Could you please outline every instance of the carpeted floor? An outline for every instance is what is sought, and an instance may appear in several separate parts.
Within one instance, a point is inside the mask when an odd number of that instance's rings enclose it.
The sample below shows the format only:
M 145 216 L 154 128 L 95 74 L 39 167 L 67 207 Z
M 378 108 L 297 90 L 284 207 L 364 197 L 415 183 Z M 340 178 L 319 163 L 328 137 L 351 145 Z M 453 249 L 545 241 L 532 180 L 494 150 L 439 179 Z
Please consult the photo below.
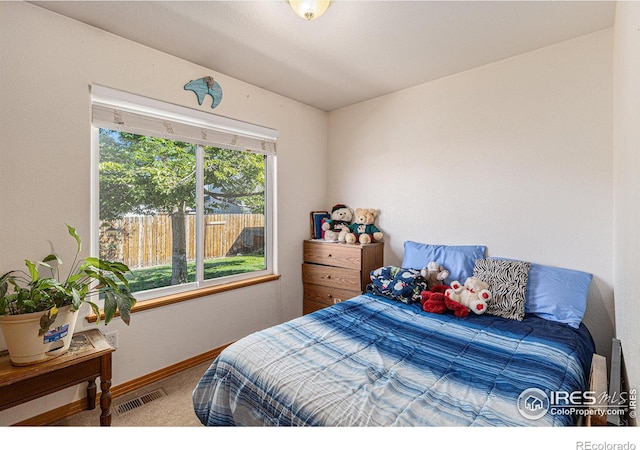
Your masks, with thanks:
M 211 363 L 207 362 L 189 369 L 118 398 L 113 399 L 111 407 L 112 419 L 111 427 L 193 427 L 202 425 L 194 413 L 191 395 L 198 381 Z M 101 412 L 98 405 L 95 410 L 81 412 L 57 422 L 53 426 L 72 426 L 77 427 L 98 426 Z M 125 412 L 119 412 L 120 408 Z

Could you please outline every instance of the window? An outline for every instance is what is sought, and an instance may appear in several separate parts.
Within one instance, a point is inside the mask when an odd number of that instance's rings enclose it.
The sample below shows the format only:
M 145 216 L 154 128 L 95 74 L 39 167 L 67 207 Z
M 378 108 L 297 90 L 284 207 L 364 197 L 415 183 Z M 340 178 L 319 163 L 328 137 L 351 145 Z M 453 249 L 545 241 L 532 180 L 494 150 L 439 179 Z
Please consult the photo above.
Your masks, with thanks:
M 274 273 L 273 242 L 275 141 L 278 134 L 273 130 L 97 86 L 92 86 L 92 122 L 94 129 L 94 212 L 96 252 L 106 259 L 123 262 L 131 268 L 130 287 L 138 299 L 142 300 Z

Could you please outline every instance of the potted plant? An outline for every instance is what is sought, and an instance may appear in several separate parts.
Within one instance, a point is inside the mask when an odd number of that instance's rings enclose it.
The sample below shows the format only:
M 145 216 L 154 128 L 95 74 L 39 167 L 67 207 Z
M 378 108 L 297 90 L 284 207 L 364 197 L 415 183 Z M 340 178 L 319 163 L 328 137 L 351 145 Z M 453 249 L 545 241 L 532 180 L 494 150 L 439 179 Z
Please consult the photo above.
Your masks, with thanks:
M 129 326 L 131 309 L 137 301 L 129 290 L 128 280 L 124 277 L 130 270 L 124 263 L 112 262 L 93 257 L 79 259 L 81 248 L 81 239 L 74 228 L 67 225 L 68 232 L 75 239 L 77 246 L 75 259 L 64 279 L 61 273 L 62 260 L 55 254 L 47 255 L 42 261 L 34 262 L 25 259 L 26 270 L 14 270 L 0 276 L 0 324 L 8 349 L 11 361 L 15 365 L 30 365 L 62 355 L 68 350 L 75 326 L 77 312 L 84 303 L 88 303 L 100 322 L 100 313 L 98 305 L 91 299 L 100 295 L 104 298 L 103 310 L 106 324 L 118 313 L 123 321 Z M 40 274 L 43 269 L 47 271 L 47 277 Z

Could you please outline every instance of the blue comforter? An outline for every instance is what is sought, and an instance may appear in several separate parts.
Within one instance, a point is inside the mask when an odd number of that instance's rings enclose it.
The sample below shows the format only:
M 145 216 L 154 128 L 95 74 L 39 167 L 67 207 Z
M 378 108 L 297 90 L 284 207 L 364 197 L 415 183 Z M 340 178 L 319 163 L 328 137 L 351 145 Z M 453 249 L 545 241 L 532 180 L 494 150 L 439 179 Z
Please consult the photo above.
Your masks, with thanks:
M 522 412 L 523 402 L 530 400 L 520 395 L 534 388 L 548 394 L 554 391 L 585 391 L 594 345 L 585 325 L 578 329 L 532 316 L 520 322 L 484 314 L 460 319 L 448 314 L 439 315 L 422 312 L 418 303 L 409 305 L 370 294 L 364 294 L 339 304 L 247 336 L 225 349 L 205 373 L 193 393 L 194 411 L 204 425 L 317 426 L 540 426 L 573 425 L 574 416 L 549 412 L 533 419 L 530 411 Z

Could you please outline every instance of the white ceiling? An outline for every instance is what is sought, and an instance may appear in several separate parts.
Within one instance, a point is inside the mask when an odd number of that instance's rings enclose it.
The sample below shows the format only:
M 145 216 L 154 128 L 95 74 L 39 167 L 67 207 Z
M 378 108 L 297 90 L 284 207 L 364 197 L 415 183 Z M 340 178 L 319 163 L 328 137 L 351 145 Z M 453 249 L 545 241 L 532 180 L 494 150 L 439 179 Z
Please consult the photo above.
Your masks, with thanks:
M 424 1 L 335 0 L 322 17 L 310 22 L 303 20 L 292 11 L 286 0 L 234 1 L 36 1 L 31 3 L 235 78 L 323 110 L 328 111 L 466 70 L 612 26 L 615 12 L 615 1 L 580 1 Z

